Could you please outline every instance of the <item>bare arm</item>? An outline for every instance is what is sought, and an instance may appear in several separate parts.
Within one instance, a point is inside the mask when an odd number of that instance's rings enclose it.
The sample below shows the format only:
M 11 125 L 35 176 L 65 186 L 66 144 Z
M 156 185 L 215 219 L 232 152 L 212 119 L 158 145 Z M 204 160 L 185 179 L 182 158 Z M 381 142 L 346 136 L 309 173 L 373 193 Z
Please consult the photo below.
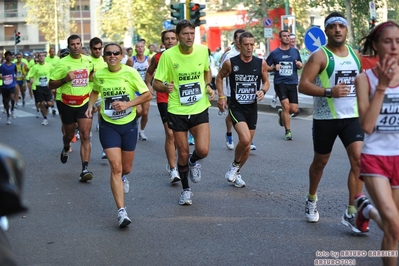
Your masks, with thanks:
M 327 61 L 323 51 L 322 50 L 318 50 L 310 56 L 309 60 L 308 60 L 303 69 L 302 74 L 298 88 L 301 93 L 313 96 L 324 97 L 325 95 L 325 89 L 313 84 L 313 82 L 317 75 L 323 70 L 326 65 Z
M 223 89 L 223 78 L 227 78 L 229 76 L 231 68 L 231 63 L 229 59 L 223 63 L 223 64 L 216 77 L 216 88 L 218 92 L 219 98 L 224 96 Z
M 133 59 L 130 57 L 129 57 L 126 63 L 127 66 L 133 67 Z

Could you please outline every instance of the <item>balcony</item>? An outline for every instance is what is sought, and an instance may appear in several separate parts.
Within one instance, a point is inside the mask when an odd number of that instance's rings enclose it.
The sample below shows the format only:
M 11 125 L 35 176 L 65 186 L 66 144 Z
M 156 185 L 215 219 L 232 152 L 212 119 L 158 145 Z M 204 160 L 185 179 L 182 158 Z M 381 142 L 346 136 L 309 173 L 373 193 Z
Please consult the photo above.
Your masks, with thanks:
M 10 10 L 8 10 L 4 12 L 0 12 L 0 23 L 15 22 L 25 22 L 28 12 L 26 11 Z

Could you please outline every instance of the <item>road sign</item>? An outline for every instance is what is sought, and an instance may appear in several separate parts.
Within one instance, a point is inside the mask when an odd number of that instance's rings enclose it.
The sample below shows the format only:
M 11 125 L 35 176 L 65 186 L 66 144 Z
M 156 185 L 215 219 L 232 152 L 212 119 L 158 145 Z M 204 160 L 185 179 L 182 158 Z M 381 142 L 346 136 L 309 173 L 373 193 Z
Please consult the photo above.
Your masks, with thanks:
M 265 28 L 266 27 L 271 27 L 272 25 L 272 20 L 269 18 L 265 18 L 263 22 Z
M 272 38 L 273 36 L 273 29 L 271 28 L 264 28 L 264 38 Z
M 326 44 L 326 37 L 323 31 L 318 27 L 310 27 L 305 33 L 304 37 L 304 41 L 306 49 L 310 52 L 314 52 L 319 47 Z
M 373 1 L 371 2 L 369 2 L 370 16 L 370 18 L 374 18 L 375 20 L 376 16 L 376 11 L 375 2 Z
M 172 27 L 171 21 L 167 20 L 166 19 L 163 23 L 163 27 L 167 30 L 171 29 Z

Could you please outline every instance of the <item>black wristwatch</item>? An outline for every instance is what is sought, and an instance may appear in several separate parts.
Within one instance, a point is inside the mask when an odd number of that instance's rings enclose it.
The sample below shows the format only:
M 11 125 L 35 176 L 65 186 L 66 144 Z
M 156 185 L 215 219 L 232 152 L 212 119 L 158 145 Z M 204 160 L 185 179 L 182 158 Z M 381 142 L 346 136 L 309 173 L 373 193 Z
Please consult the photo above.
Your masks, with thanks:
M 61 80 L 63 84 L 67 83 L 67 82 L 65 78 L 64 78 Z
M 266 95 L 266 91 L 264 89 L 260 90 L 264 93 L 264 97 Z
M 332 89 L 330 88 L 326 88 L 325 91 L 325 97 L 331 98 L 332 96 Z

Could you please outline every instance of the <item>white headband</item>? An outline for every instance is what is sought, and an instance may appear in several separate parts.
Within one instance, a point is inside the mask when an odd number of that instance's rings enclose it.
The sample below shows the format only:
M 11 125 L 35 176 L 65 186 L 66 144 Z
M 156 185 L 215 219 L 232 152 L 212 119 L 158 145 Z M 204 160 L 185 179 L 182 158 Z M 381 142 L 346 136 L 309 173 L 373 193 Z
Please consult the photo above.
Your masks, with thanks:
M 345 26 L 349 25 L 347 24 L 347 20 L 345 18 L 341 17 L 332 17 L 328 19 L 325 23 L 325 27 L 326 29 L 328 25 L 332 24 L 337 22 L 343 24 Z

